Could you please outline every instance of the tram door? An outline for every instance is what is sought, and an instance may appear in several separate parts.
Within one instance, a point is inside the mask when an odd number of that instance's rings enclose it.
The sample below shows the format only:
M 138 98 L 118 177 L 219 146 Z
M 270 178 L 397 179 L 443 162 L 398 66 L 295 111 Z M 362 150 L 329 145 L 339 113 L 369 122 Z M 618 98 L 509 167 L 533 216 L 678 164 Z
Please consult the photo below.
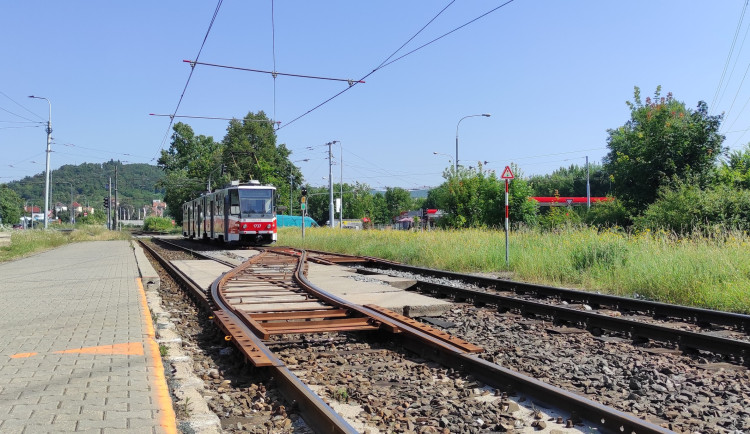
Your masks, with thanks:
M 212 239 L 216 238 L 215 237 L 214 225 L 215 211 L 215 202 L 212 197 L 210 201 L 209 207 L 210 211 L 209 236 Z
M 196 238 L 200 238 L 202 237 L 203 221 L 203 210 L 202 203 L 199 202 L 197 206 L 196 213 Z

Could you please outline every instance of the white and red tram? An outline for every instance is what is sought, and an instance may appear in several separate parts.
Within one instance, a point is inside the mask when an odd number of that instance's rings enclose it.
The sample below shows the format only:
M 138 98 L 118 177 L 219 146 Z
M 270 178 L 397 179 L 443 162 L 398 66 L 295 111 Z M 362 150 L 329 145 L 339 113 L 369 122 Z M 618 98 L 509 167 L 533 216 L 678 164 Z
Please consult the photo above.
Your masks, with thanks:
M 271 244 L 277 240 L 276 197 L 276 188 L 269 185 L 261 185 L 257 180 L 246 183 L 232 182 L 230 186 L 204 194 L 197 198 L 183 204 L 183 236 L 193 239 L 212 240 L 223 242 L 235 242 L 243 244 Z

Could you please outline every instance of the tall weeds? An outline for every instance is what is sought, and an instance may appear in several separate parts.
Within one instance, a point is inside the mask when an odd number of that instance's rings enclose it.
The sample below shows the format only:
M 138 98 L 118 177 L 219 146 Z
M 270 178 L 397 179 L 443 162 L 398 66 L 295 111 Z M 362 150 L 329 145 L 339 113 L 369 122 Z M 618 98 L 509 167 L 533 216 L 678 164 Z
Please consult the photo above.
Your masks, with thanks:
M 309 228 L 303 241 L 300 229 L 287 228 L 280 230 L 279 244 L 284 245 L 379 257 L 409 264 L 463 272 L 481 272 L 503 275 L 509 274 L 513 279 L 651 299 L 665 302 L 750 313 L 750 237 L 746 232 L 718 231 L 707 236 L 678 236 L 674 233 L 645 231 L 637 233 L 627 233 L 614 229 L 599 231 L 594 228 L 571 228 L 547 232 L 535 230 L 521 230 L 510 233 L 509 266 L 505 262 L 505 232 L 488 230 L 434 231 L 351 231 L 326 228 Z

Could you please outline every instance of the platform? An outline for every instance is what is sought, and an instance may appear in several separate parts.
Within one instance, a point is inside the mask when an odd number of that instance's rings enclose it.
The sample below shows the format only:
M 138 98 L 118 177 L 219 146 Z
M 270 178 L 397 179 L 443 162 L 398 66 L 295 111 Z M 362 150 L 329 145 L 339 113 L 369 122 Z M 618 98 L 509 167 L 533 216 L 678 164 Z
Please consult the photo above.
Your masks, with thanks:
M 0 264 L 0 297 L 3 301 L 3 312 L 0 321 L 0 433 L 76 432 L 107 433 L 111 432 L 176 433 L 175 418 L 170 399 L 133 248 L 128 241 L 99 241 L 71 244 L 26 258 Z

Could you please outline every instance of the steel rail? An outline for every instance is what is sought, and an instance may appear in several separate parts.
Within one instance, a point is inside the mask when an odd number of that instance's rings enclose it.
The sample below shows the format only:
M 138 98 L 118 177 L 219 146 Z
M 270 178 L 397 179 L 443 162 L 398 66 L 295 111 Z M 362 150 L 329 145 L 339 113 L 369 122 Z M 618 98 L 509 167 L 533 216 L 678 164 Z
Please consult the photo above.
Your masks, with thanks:
M 233 325 L 241 330 L 244 338 L 250 339 L 255 347 L 259 349 L 265 356 L 271 359 L 273 365 L 269 367 L 283 395 L 291 402 L 298 405 L 302 416 L 313 430 L 318 433 L 351 434 L 358 432 L 301 381 L 277 358 L 273 354 L 231 310 L 225 309 L 222 302 L 214 295 L 218 288 L 218 282 L 225 277 L 226 273 L 216 279 L 211 286 L 211 298 L 196 284 L 148 245 L 139 241 L 175 279 L 188 288 L 188 292 L 197 299 L 205 310 L 210 314 L 214 314 L 214 308 L 218 307 L 231 320 Z M 234 343 L 238 346 L 242 346 L 242 341 L 235 338 Z M 220 324 L 220 319 L 216 316 L 215 321 Z M 239 350 L 247 355 L 247 351 Z M 181 250 L 185 249 L 178 246 Z
M 453 298 L 463 298 L 508 309 L 514 309 L 522 312 L 546 316 L 571 323 L 584 323 L 588 329 L 597 328 L 630 333 L 632 338 L 644 338 L 677 344 L 681 348 L 688 348 L 709 351 L 714 353 L 736 357 L 745 362 L 750 362 L 750 342 L 715 336 L 622 318 L 609 316 L 592 311 L 585 311 L 523 299 L 475 290 L 422 281 L 418 281 L 416 287 L 419 291 L 436 293 Z
M 402 264 L 370 257 L 370 264 L 378 268 L 392 268 L 398 270 L 435 277 L 452 279 L 499 291 L 510 291 L 520 294 L 531 293 L 539 296 L 559 298 L 563 300 L 584 303 L 594 307 L 609 306 L 616 310 L 621 310 L 647 313 L 656 317 L 671 317 L 689 321 L 699 324 L 714 324 L 734 327 L 746 333 L 750 333 L 750 315 L 699 308 L 631 298 L 571 289 L 493 278 L 477 276 Z
M 399 322 L 398 327 L 402 330 L 399 334 L 416 345 L 410 349 L 420 348 L 420 352 L 423 356 L 471 374 L 495 388 L 502 389 L 509 386 L 540 401 L 544 402 L 588 420 L 610 432 L 645 433 L 671 433 L 672 431 L 580 396 L 492 363 L 457 348 L 431 339 L 415 327 Z M 344 303 L 350 303 L 317 287 L 300 274 L 300 280 L 315 291 Z M 385 321 L 394 320 L 369 307 L 354 305 L 367 314 Z
M 245 323 L 241 317 L 237 315 L 232 307 L 227 304 L 219 292 L 220 285 L 238 272 L 234 269 L 217 278 L 211 285 L 211 296 L 214 302 L 253 342 L 273 364 L 269 367 L 283 394 L 292 402 L 297 404 L 302 411 L 303 417 L 311 428 L 317 432 L 326 433 L 357 433 L 357 431 L 287 368 L 283 362 L 276 357 Z M 268 252 L 262 252 L 252 259 L 259 260 Z
M 212 260 L 227 266 L 233 268 L 237 266 L 237 264 L 217 258 L 213 256 L 203 253 L 199 251 L 190 249 L 175 243 L 169 241 L 162 238 L 154 238 L 161 243 L 177 248 L 183 251 L 189 252 L 192 255 L 204 259 L 208 260 Z
M 138 239 L 139 244 L 150 253 L 153 258 L 172 276 L 187 288 L 189 297 L 190 296 L 200 303 L 201 307 L 210 312 L 211 310 L 210 301 L 206 293 L 203 289 L 168 260 L 159 254 L 148 244 Z

